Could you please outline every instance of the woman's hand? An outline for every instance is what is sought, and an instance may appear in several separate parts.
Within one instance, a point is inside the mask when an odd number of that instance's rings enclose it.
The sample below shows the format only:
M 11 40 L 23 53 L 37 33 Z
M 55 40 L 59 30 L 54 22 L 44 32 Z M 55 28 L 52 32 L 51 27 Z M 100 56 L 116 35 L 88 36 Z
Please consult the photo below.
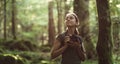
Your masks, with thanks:
M 70 36 L 65 36 L 64 41 L 65 42 L 69 42 L 70 40 Z
M 81 46 L 79 42 L 76 42 L 70 41 L 68 45 L 71 47 L 78 48 L 82 47 Z
M 65 36 L 64 41 L 65 42 L 64 45 L 68 45 L 68 44 L 70 40 L 70 36 Z
M 81 46 L 79 42 L 71 41 L 70 36 L 65 36 L 64 41 L 65 42 L 64 45 L 68 47 L 69 46 L 75 48 L 80 48 Z

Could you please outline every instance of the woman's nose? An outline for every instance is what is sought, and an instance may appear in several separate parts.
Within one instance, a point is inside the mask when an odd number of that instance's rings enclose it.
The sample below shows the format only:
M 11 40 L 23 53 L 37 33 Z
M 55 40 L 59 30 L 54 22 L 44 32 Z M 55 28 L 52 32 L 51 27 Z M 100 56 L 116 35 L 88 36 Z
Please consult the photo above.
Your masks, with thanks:
M 69 17 L 67 20 L 68 21 L 70 21 Z

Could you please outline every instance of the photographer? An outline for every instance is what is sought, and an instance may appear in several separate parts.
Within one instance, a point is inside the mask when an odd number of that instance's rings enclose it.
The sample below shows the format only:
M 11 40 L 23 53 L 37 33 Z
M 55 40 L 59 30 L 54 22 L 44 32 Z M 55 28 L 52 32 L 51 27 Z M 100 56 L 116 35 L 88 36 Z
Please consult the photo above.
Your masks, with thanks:
M 59 56 L 60 55 L 62 55 L 62 59 L 61 64 L 80 64 L 82 63 L 80 62 L 85 60 L 85 55 L 86 57 L 85 52 L 81 38 L 79 35 L 79 33 L 77 27 L 79 25 L 79 21 L 77 15 L 74 13 L 68 13 L 65 18 L 65 23 L 67 27 L 66 31 L 63 33 L 58 35 L 54 43 L 53 44 L 51 51 L 51 59 L 53 59 Z

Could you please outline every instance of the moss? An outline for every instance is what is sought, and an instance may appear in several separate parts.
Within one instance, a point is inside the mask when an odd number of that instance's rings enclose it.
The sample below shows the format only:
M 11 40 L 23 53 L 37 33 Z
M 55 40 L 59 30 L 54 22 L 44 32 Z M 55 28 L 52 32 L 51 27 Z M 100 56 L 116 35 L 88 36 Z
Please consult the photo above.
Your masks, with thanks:
M 24 64 L 24 59 L 21 57 L 17 55 L 15 56 L 16 55 L 6 54 L 0 54 L 0 64 Z
M 13 50 L 27 51 L 36 51 L 38 49 L 37 45 L 33 44 L 31 41 L 25 40 L 10 40 L 6 41 L 0 42 L 1 45 L 0 46 L 2 46 L 2 48 L 10 50 L 14 51 Z

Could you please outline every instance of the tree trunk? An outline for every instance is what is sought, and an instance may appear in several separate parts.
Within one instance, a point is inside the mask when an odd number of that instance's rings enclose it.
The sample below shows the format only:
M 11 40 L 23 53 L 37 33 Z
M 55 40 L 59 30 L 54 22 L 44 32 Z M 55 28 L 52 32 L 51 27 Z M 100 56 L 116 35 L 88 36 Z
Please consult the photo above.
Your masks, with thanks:
M 58 26 L 57 24 L 58 28 L 58 33 L 59 35 L 62 31 L 62 24 L 63 20 L 62 11 L 62 1 L 60 0 L 56 0 L 57 5 L 58 17 Z
M 94 57 L 95 53 L 95 49 L 93 44 L 91 40 L 90 32 L 89 25 L 89 12 L 88 8 L 89 4 L 89 0 L 74 0 L 74 11 L 77 15 L 80 21 L 80 25 L 79 30 L 80 34 L 82 37 L 84 41 L 84 43 L 86 50 L 87 58 L 90 59 Z
M 71 0 L 64 0 L 64 14 L 66 15 L 69 11 L 72 6 L 73 1 Z M 66 2 L 71 1 L 68 3 Z M 65 17 L 65 16 L 64 15 L 64 17 Z
M 64 3 L 64 8 L 63 9 L 64 9 L 63 19 L 65 19 L 66 14 L 69 13 L 70 8 L 72 7 L 73 1 L 72 0 L 65 0 L 63 2 Z M 62 24 L 64 25 L 64 30 L 66 30 L 66 26 L 65 26 L 65 23 Z M 70 1 L 69 3 L 66 2 Z M 64 22 L 64 21 L 63 21 Z
M 6 33 L 6 0 L 4 0 L 4 40 L 8 39 L 7 38 Z
M 48 25 L 49 25 L 48 29 L 49 35 L 49 40 L 48 42 L 51 46 L 53 42 L 54 42 L 55 38 L 55 28 L 53 15 L 53 6 L 54 2 L 52 1 L 50 1 L 48 6 L 49 14 L 49 21 Z
M 12 31 L 13 39 L 16 39 L 16 23 L 15 20 L 16 18 L 15 11 L 16 13 L 15 8 L 15 0 L 12 0 Z
M 109 4 L 109 0 L 96 0 L 97 4 L 98 17 L 99 25 L 99 34 L 97 46 L 98 59 L 98 61 L 99 59 L 98 64 L 113 64 L 113 60 L 112 55 L 113 44 L 112 39 L 113 41 L 112 37 L 112 33 L 111 24 L 112 26 L 110 17 Z

